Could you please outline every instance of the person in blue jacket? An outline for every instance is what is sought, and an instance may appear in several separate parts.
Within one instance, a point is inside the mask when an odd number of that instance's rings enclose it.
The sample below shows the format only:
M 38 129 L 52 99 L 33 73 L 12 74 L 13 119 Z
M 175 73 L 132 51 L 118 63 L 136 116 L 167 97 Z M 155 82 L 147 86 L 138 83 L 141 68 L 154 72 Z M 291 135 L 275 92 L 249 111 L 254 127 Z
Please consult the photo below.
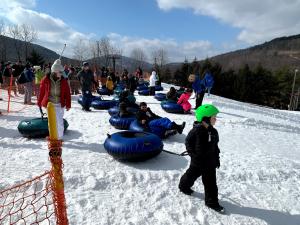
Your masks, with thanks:
M 202 103 L 205 93 L 205 87 L 202 81 L 199 77 L 194 74 L 190 74 L 188 78 L 188 80 L 191 84 L 192 82 L 192 87 L 195 93 L 196 100 L 195 109 L 196 109 L 203 104 Z
M 208 91 L 208 95 L 210 95 L 211 88 L 212 88 L 214 83 L 214 79 L 210 71 L 208 70 L 206 70 L 204 74 L 203 84 Z

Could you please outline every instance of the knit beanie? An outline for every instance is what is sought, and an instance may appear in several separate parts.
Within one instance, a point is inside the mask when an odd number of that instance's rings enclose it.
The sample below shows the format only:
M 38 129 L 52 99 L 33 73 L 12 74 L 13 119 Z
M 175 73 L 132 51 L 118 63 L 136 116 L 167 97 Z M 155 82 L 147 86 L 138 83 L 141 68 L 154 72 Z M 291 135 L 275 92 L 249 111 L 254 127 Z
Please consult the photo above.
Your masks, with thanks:
M 51 72 L 60 72 L 64 71 L 64 69 L 61 63 L 61 61 L 62 60 L 58 59 L 57 60 L 56 59 L 51 67 Z

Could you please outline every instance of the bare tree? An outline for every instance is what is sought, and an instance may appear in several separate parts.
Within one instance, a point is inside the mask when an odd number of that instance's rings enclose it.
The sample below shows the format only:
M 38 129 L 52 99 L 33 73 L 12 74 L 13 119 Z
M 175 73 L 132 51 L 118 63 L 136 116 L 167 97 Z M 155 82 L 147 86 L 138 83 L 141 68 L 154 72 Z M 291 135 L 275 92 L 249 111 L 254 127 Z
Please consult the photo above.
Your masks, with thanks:
M 83 39 L 78 39 L 76 43 L 74 44 L 73 49 L 74 58 L 80 61 L 82 65 L 82 62 L 87 59 L 88 55 L 87 52 L 88 54 L 88 47 L 86 43 Z
M 96 41 L 89 41 L 89 45 L 90 53 L 89 58 L 93 59 L 94 66 L 95 64 L 96 66 L 96 59 L 99 55 L 98 51 L 99 47 L 98 46 L 98 42 Z
M 130 56 L 137 61 L 136 67 L 143 67 L 144 63 L 147 59 L 147 57 L 144 51 L 140 48 L 136 48 L 132 50 Z
M 10 37 L 14 40 L 14 44 L 15 48 L 18 58 L 18 60 L 21 60 L 21 54 L 22 42 L 20 41 L 21 37 L 21 30 L 19 25 L 13 25 L 9 26 L 8 32 Z
M 103 56 L 104 62 L 104 66 L 107 67 L 109 66 L 110 62 L 110 57 L 111 59 L 110 55 L 113 54 L 113 49 L 111 45 L 110 40 L 108 37 L 104 37 L 100 39 L 99 45 L 102 58 Z
M 154 62 L 154 66 L 160 68 L 161 70 L 163 66 L 167 64 L 168 60 L 167 51 L 162 48 L 157 50 L 156 50 L 152 52 L 152 58 Z
M 19 28 L 20 36 L 20 38 L 23 42 L 24 40 L 25 52 L 25 60 L 27 60 L 28 56 L 28 49 L 31 43 L 37 39 L 37 32 L 32 25 L 22 24 Z
M 5 24 L 3 20 L 0 20 L 0 55 L 1 61 L 6 61 L 6 41 L 5 37 L 4 37 L 6 33 L 5 30 Z

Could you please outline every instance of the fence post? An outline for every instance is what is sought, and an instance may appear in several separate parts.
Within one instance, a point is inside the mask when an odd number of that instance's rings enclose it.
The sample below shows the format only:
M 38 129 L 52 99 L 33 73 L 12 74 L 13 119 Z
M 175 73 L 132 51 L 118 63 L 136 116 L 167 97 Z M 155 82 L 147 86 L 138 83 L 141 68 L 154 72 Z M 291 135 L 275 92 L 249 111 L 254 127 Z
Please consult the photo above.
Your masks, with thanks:
M 55 107 L 50 101 L 47 106 L 48 118 L 48 123 L 49 133 L 48 144 L 50 160 L 52 167 L 51 174 L 52 172 L 52 180 L 53 198 L 55 210 L 56 220 L 56 225 L 68 225 L 67 213 L 66 208 L 66 202 L 64 192 L 64 187 L 63 174 L 62 170 L 63 164 L 61 156 L 62 152 L 62 141 L 58 139 L 57 122 L 56 117 Z
M 8 106 L 7 111 L 9 114 L 10 108 L 10 104 L 11 94 L 12 84 L 13 78 L 13 74 L 11 74 L 10 78 L 10 82 L 8 83 L 10 83 L 8 91 Z

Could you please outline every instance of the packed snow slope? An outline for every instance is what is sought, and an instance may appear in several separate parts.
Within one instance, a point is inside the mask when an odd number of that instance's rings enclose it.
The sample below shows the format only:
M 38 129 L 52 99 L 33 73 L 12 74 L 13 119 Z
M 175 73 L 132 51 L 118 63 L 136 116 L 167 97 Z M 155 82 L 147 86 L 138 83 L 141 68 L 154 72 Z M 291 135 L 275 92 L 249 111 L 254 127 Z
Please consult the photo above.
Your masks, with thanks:
M 92 225 L 175 225 L 179 224 L 188 225 L 200 224 L 221 225 L 261 225 L 265 224 L 276 225 L 300 225 L 300 114 L 296 112 L 281 111 L 247 104 L 211 95 L 205 97 L 204 102 L 214 103 L 222 112 L 218 115 L 217 127 L 220 136 L 221 166 L 217 173 L 220 204 L 226 208 L 226 215 L 219 214 L 205 207 L 202 182 L 200 178 L 194 185 L 195 194 L 187 196 L 179 192 L 177 187 L 180 177 L 188 167 L 190 158 L 171 155 L 163 152 L 159 156 L 145 162 L 135 163 L 120 163 L 107 154 L 103 146 L 107 134 L 117 132 L 108 122 L 110 117 L 106 110 L 101 111 L 83 112 L 77 102 L 78 96 L 73 96 L 72 109 L 64 114 L 70 125 L 64 138 L 63 151 L 65 190 L 68 208 L 69 224 Z M 14 98 L 12 103 L 13 113 L 0 117 L 0 190 L 43 173 L 50 168 L 47 145 L 45 139 L 25 139 L 17 131 L 17 124 L 24 119 L 40 116 L 37 106 L 29 106 L 23 109 L 21 98 Z M 194 121 L 194 115 L 184 115 L 168 114 L 162 110 L 158 101 L 149 96 L 136 96 L 138 102 L 146 101 L 155 113 L 180 123 L 186 120 L 187 124 L 182 135 L 176 135 L 164 141 L 164 149 L 180 153 L 185 150 L 184 141 Z M 1 101 L 1 109 L 5 107 L 6 102 Z M 194 98 L 189 101 L 194 105 Z

